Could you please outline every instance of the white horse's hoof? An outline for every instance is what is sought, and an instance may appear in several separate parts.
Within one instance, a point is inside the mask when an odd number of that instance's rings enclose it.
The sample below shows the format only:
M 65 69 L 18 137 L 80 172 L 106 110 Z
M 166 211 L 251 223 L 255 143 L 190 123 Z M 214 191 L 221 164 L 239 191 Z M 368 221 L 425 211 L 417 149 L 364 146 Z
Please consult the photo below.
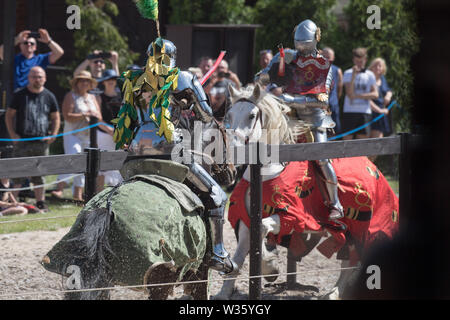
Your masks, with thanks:
M 277 266 L 277 256 L 274 255 L 267 259 L 268 260 L 263 259 L 262 262 L 262 268 L 261 270 L 263 275 L 274 275 L 272 276 L 265 276 L 266 281 L 271 282 L 275 282 L 278 277 L 279 270 Z

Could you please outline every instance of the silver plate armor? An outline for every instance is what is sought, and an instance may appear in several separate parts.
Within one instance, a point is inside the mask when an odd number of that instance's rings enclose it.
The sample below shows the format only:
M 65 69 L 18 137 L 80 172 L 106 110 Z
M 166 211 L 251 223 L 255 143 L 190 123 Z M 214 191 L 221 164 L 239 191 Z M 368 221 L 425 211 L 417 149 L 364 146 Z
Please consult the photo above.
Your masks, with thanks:
M 174 138 L 172 143 L 167 142 L 164 136 L 159 136 L 158 133 L 159 129 L 153 121 L 149 117 L 148 110 L 142 112 L 138 111 L 138 120 L 141 125 L 137 130 L 137 132 L 129 148 L 130 152 L 134 154 L 141 155 L 145 154 L 148 155 L 170 155 L 174 145 L 182 141 L 181 130 L 176 127 L 173 136 Z M 181 91 L 188 88 L 193 90 L 199 101 L 200 106 L 207 114 L 212 115 L 212 111 L 208 103 L 207 97 L 200 83 L 196 77 L 189 72 L 181 71 L 179 74 L 177 91 Z M 168 109 L 172 112 L 171 108 Z
M 328 101 L 322 101 L 318 100 L 316 95 L 305 95 L 284 93 L 279 98 L 285 101 L 291 108 L 296 110 L 297 117 L 313 125 L 312 133 L 316 142 L 327 142 L 327 128 L 334 128 L 335 124 L 327 110 L 328 108 Z M 316 46 L 320 38 L 320 29 L 310 20 L 304 20 L 295 28 L 294 43 L 296 50 L 285 50 L 285 64 L 287 65 L 300 56 L 304 57 L 311 56 L 316 57 L 318 53 Z M 343 217 L 343 208 L 338 198 L 337 183 L 337 178 L 333 167 L 328 159 L 322 159 L 317 161 L 323 173 L 326 180 L 325 184 L 329 198 L 330 219 L 338 219 Z M 281 61 L 279 52 L 271 61 L 267 67 L 258 73 L 255 77 L 255 82 L 264 74 L 270 75 L 270 71 Z M 330 89 L 332 79 L 331 67 L 328 72 L 325 85 L 328 93 Z M 276 84 L 282 86 L 283 79 L 269 79 Z

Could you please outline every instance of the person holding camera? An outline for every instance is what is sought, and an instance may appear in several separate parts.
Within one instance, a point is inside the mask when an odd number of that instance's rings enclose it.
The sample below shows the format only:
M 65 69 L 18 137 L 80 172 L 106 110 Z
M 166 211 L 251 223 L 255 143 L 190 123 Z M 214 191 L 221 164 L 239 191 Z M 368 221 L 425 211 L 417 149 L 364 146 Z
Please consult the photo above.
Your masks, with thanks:
M 119 75 L 119 65 L 118 67 L 119 56 L 116 51 L 112 51 L 108 52 L 99 50 L 94 50 L 93 53 L 89 54 L 83 62 L 75 69 L 74 74 L 77 74 L 84 70 L 85 70 L 89 67 L 90 72 L 93 78 L 97 80 L 102 78 L 103 73 L 106 69 L 106 65 L 105 60 L 108 60 L 111 64 L 114 71 Z
M 31 69 L 36 66 L 40 66 L 45 70 L 48 65 L 54 63 L 63 56 L 64 51 L 50 36 L 47 30 L 41 28 L 36 32 L 32 32 L 29 30 L 25 30 L 19 33 L 15 38 L 15 46 L 20 45 L 20 53 L 15 56 L 14 63 L 14 91 L 26 87 L 28 84 L 28 74 Z M 37 41 L 44 43 L 50 48 L 51 52 L 40 54 L 35 54 L 37 47 Z M 3 45 L 0 45 L 0 59 L 3 60 L 4 56 L 4 50 Z
M 204 91 L 210 96 L 210 92 L 215 85 L 216 83 L 224 81 L 229 83 L 234 87 L 237 89 L 241 89 L 241 83 L 237 75 L 230 70 L 229 71 L 228 62 L 224 60 L 222 60 L 218 66 L 216 70 L 211 76 L 209 79 L 210 81 L 204 85 Z
M 218 80 L 219 81 L 223 79 L 224 78 L 228 79 L 234 83 L 236 88 L 239 89 L 241 88 L 241 83 L 237 75 L 229 69 L 229 66 L 227 61 L 226 60 L 222 60 L 217 68 Z

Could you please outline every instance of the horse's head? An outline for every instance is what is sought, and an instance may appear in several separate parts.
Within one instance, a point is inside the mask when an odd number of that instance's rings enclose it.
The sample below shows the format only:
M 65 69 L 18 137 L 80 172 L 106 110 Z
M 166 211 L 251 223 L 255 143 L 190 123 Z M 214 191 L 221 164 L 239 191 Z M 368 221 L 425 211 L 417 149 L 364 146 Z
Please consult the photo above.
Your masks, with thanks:
M 229 87 L 232 103 L 232 105 L 225 118 L 225 124 L 230 141 L 235 146 L 246 144 L 250 142 L 262 142 L 268 144 L 284 144 L 293 143 L 293 138 L 289 127 L 287 114 L 291 109 L 285 104 L 274 96 L 263 91 L 259 84 L 255 86 L 248 87 L 239 92 L 232 87 Z

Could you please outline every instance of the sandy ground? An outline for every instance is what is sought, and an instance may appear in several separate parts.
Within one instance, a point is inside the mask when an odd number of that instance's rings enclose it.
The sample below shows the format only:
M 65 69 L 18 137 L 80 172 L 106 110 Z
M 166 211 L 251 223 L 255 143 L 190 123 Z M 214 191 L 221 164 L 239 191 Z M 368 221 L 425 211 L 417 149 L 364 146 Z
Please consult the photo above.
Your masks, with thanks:
M 66 279 L 58 275 L 47 271 L 40 265 L 40 261 L 47 252 L 68 232 L 70 228 L 66 228 L 56 231 L 37 231 L 0 235 L 0 300 L 59 300 L 63 299 L 63 294 L 56 292 L 65 289 L 65 283 Z M 298 285 L 292 290 L 286 290 L 286 275 L 280 275 L 275 282 L 270 283 L 262 279 L 262 299 L 278 300 L 299 299 L 316 299 L 332 289 L 339 275 L 339 271 L 327 271 L 340 268 L 340 262 L 333 257 L 328 260 L 315 249 L 297 265 L 297 281 Z M 111 299 L 118 300 L 147 300 L 146 294 L 128 289 L 111 290 Z M 249 280 L 238 280 L 236 284 L 237 290 L 232 296 L 231 300 L 243 300 L 248 299 L 249 285 Z M 236 240 L 231 227 L 227 221 L 224 228 L 226 248 L 233 254 L 236 247 Z M 218 293 L 223 283 L 222 278 L 217 272 L 213 271 L 210 286 L 210 295 Z M 281 273 L 287 273 L 286 249 L 279 247 L 279 264 Z M 247 257 L 239 277 L 244 277 L 248 275 L 249 265 L 249 257 Z M 179 299 L 183 298 L 182 286 L 177 286 L 171 299 Z

